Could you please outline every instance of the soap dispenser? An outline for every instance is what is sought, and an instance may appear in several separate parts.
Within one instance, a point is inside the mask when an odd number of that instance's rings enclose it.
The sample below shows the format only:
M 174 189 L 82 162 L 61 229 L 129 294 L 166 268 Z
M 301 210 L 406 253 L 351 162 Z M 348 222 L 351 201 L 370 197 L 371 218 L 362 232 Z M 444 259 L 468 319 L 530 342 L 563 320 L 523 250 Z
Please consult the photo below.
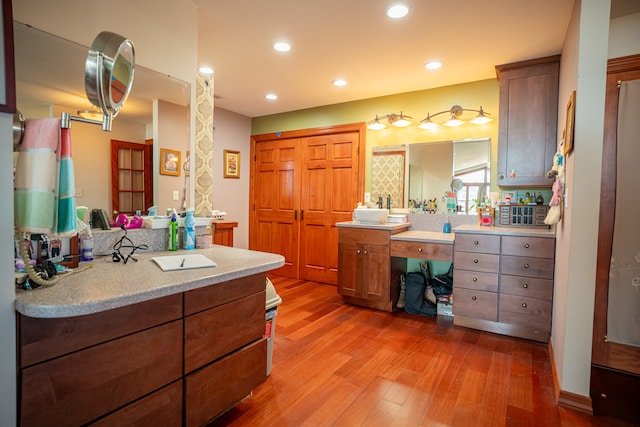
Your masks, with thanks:
M 195 249 L 195 227 L 194 210 L 195 209 L 191 208 L 186 211 L 186 216 L 184 222 L 183 247 L 188 250 Z

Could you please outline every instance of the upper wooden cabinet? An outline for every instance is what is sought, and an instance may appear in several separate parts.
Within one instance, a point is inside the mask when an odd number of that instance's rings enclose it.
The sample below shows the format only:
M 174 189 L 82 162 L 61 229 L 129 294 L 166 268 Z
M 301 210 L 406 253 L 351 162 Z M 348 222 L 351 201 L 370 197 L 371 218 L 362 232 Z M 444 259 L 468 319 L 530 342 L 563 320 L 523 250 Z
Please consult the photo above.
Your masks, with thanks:
M 552 186 L 553 179 L 547 177 L 547 171 L 552 168 L 553 157 L 556 151 L 557 139 L 558 89 L 560 55 L 515 63 L 496 66 L 497 77 L 500 81 L 500 98 L 497 185 L 508 187 L 531 186 Z

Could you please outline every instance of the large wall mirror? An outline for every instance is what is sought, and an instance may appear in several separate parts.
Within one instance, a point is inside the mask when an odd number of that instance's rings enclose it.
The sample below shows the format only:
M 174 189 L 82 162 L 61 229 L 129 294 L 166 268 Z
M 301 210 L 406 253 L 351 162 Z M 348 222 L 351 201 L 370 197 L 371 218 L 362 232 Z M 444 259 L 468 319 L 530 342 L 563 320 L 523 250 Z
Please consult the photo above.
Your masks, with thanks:
M 73 153 L 77 204 L 103 209 L 110 214 L 112 204 L 111 179 L 111 140 L 142 144 L 153 143 L 153 200 L 162 213 L 166 207 L 162 196 L 177 191 L 181 198 L 187 198 L 187 180 L 183 170 L 179 177 L 165 177 L 158 174 L 159 146 L 181 151 L 184 158 L 189 146 L 189 118 L 191 90 L 189 83 L 174 78 L 136 64 L 134 83 L 126 103 L 113 121 L 111 132 L 103 132 L 99 126 L 77 122 L 72 123 Z M 89 47 L 81 45 L 18 22 L 14 21 L 17 108 L 26 118 L 59 117 L 63 111 L 77 116 L 79 111 L 94 109 L 87 98 L 84 87 L 84 71 Z M 182 199 L 173 202 L 178 209 L 189 204 Z
M 480 196 L 489 194 L 490 184 L 490 138 L 474 138 L 476 139 L 416 143 L 391 147 L 374 147 L 372 159 L 372 180 L 371 195 L 375 202 L 381 195 L 386 207 L 386 199 L 390 196 L 392 208 L 409 208 L 413 211 L 422 212 L 431 211 L 429 201 L 435 200 L 437 213 L 447 213 L 446 192 L 454 192 L 457 200 L 455 209 L 459 213 L 475 214 L 476 201 Z

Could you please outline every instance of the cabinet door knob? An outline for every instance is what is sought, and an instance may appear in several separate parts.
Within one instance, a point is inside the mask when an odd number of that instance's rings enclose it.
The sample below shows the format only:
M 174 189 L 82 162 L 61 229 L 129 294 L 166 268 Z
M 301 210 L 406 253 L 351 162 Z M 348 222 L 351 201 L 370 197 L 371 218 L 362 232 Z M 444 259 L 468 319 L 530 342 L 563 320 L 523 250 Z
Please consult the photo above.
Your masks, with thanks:
M 530 247 L 529 243 L 525 243 L 524 246 L 525 248 L 529 248 Z
M 479 281 L 478 280 L 478 278 L 477 277 L 473 277 L 472 281 L 475 282 Z
M 473 262 L 477 264 L 479 261 L 478 259 L 474 259 L 474 261 Z
M 359 254 L 362 252 L 359 250 L 356 251 L 358 255 Z
M 365 255 L 369 253 L 365 250 L 364 253 Z
M 418 252 L 422 252 L 422 248 L 418 248 Z
M 525 263 L 524 266 L 525 269 L 528 269 L 529 268 L 529 264 L 527 263 Z
M 525 308 L 527 307 L 527 304 L 526 303 L 522 303 L 522 307 Z
M 528 284 L 526 283 L 525 283 L 521 286 L 526 289 L 527 287 L 528 289 Z
M 475 300 L 478 298 L 476 296 L 472 296 L 472 300 L 476 301 Z
M 475 240 L 477 241 L 474 241 L 474 245 L 477 245 L 475 246 L 479 245 L 479 241 Z

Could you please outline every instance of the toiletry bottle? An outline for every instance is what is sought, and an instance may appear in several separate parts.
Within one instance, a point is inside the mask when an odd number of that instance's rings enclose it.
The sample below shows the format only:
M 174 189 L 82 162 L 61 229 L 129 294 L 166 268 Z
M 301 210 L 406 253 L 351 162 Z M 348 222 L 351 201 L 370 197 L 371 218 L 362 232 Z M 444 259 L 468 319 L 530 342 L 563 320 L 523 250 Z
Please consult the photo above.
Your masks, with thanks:
M 168 225 L 167 242 L 167 249 L 170 251 L 175 251 L 179 248 L 178 231 L 178 227 L 177 218 L 175 213 L 171 214 L 171 219 Z
M 87 232 L 83 233 L 81 240 L 81 261 L 89 261 L 93 260 L 93 238 L 89 228 Z
M 184 225 L 183 244 L 184 249 L 195 249 L 195 227 L 194 210 L 191 208 L 186 211 L 186 216 L 184 221 Z

